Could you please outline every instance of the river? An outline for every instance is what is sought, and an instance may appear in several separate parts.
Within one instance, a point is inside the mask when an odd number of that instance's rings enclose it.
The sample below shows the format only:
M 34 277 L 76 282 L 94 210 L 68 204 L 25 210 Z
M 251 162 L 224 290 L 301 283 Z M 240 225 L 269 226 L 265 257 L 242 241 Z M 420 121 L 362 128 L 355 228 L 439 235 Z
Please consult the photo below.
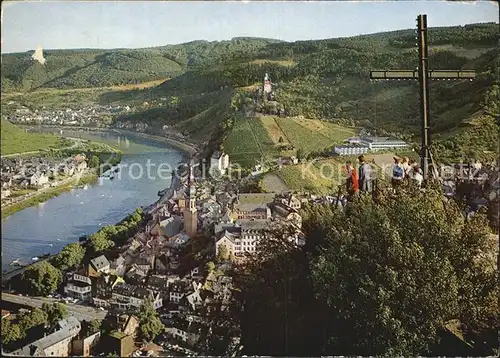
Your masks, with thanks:
M 114 179 L 100 178 L 98 183 L 84 188 L 74 189 L 39 205 L 22 210 L 2 220 L 2 271 L 9 270 L 9 263 L 18 258 L 22 263 L 30 263 L 32 257 L 48 253 L 56 253 L 67 244 L 77 241 L 80 236 L 94 233 L 103 226 L 117 223 L 138 207 L 147 206 L 158 199 L 157 192 L 169 186 L 171 181 L 169 168 L 176 166 L 179 162 L 186 159 L 185 153 L 167 144 L 130 135 L 125 136 L 109 132 L 63 131 L 63 136 L 93 140 L 117 145 L 123 153 L 119 172 Z M 46 129 L 43 131 L 56 131 Z

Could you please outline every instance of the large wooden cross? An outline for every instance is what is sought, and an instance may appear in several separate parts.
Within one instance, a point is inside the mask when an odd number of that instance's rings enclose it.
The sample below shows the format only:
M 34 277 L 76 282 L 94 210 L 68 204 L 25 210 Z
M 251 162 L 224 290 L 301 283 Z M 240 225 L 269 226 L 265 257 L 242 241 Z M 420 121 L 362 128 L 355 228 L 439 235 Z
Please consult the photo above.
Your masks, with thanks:
M 429 70 L 428 59 L 427 14 L 417 16 L 418 42 L 419 65 L 416 70 L 396 70 L 370 71 L 370 79 L 375 80 L 419 80 L 420 84 L 420 100 L 421 122 L 421 166 L 424 178 L 428 178 L 429 163 L 436 173 L 430 149 L 431 142 L 430 119 L 429 82 L 429 80 L 439 80 L 466 79 L 473 80 L 475 77 L 475 70 Z

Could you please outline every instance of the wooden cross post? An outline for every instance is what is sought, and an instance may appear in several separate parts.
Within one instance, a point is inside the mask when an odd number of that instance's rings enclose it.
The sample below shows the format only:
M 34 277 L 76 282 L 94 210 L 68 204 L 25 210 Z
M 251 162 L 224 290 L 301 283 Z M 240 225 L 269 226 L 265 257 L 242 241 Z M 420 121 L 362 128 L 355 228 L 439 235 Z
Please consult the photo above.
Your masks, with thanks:
M 423 171 L 424 180 L 428 178 L 429 163 L 431 164 L 435 173 L 437 172 L 434 166 L 432 155 L 430 150 L 431 142 L 430 119 L 429 80 L 437 80 L 468 79 L 472 81 L 475 77 L 475 70 L 429 70 L 428 59 L 427 14 L 417 16 L 419 66 L 414 70 L 396 70 L 370 71 L 370 80 L 414 80 L 418 79 L 420 84 L 420 101 L 421 123 L 421 167 Z

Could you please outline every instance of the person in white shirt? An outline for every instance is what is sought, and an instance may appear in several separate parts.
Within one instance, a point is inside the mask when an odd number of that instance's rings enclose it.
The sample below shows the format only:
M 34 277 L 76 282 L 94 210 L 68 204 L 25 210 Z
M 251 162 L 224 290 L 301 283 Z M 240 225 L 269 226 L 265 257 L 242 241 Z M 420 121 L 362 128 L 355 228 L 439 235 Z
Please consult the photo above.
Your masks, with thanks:
M 418 187 L 421 187 L 423 180 L 423 173 L 418 164 L 416 164 L 413 168 L 411 172 L 411 179 L 416 183 Z

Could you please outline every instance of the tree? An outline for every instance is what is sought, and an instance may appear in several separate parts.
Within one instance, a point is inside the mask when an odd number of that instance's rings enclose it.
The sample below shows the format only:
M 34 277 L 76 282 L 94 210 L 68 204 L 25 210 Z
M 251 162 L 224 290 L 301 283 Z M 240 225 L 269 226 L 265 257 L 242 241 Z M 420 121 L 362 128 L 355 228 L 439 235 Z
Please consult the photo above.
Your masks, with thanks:
M 109 239 L 107 234 L 103 231 L 98 231 L 98 232 L 90 236 L 89 241 L 90 241 L 90 245 L 96 253 L 102 251 L 106 250 L 114 246 L 114 242 L 110 240 Z
M 88 160 L 88 166 L 91 168 L 98 168 L 100 164 L 100 161 L 98 156 L 94 154 Z
M 101 327 L 101 321 L 97 320 L 93 320 L 89 322 L 87 321 L 85 321 L 85 331 L 88 336 L 92 335 L 100 331 Z
M 23 283 L 25 283 L 30 294 L 38 296 L 46 296 L 54 292 L 58 288 L 62 281 L 62 272 L 46 261 L 41 262 L 41 263 L 31 266 L 23 273 L 22 278 Z
M 158 314 L 154 308 L 152 300 L 150 298 L 146 298 L 143 303 L 139 310 L 138 316 L 139 320 L 139 337 L 142 341 L 146 342 L 150 342 L 160 334 L 163 332 L 164 328 L 163 324 L 159 318 Z
M 34 308 L 31 312 L 23 314 L 19 317 L 18 323 L 22 332 L 26 332 L 33 327 L 42 325 L 46 325 L 48 321 L 48 313 L 44 310 L 38 308 Z
M 210 273 L 214 271 L 215 269 L 215 264 L 211 261 L 209 261 L 206 265 L 207 271 Z
M 1 335 L 1 339 L 2 345 L 7 345 L 11 343 L 21 339 L 23 337 L 22 333 L 20 329 L 20 326 L 12 322 L 12 319 L 8 318 L 3 318 L 2 321 Z
M 296 153 L 296 156 L 299 161 L 303 161 L 301 160 L 305 159 L 305 153 L 303 149 L 299 148 Z
M 47 322 L 50 327 L 52 327 L 56 325 L 60 320 L 64 319 L 67 315 L 67 309 L 65 305 L 56 302 L 51 305 L 44 303 L 42 306 L 42 310 L 44 310 L 47 314 Z
M 218 262 L 228 260 L 229 258 L 229 252 L 226 246 L 227 245 L 221 245 L 219 248 L 216 259 Z
M 70 268 L 78 267 L 81 263 L 85 255 L 85 250 L 83 246 L 77 243 L 71 243 L 63 248 L 59 254 L 55 257 L 54 262 L 55 266 L 61 270 L 64 271 Z
M 466 220 L 457 205 L 451 201 L 444 201 L 440 189 L 427 187 L 425 192 L 412 188 L 403 188 L 396 198 L 391 193 L 382 191 L 374 203 L 371 196 L 357 194 L 342 210 L 329 205 L 307 205 L 302 209 L 303 229 L 307 244 L 301 248 L 287 247 L 286 243 L 275 239 L 262 241 L 255 259 L 251 259 L 241 267 L 235 283 L 240 290 L 236 297 L 244 309 L 238 316 L 247 355 L 269 354 L 274 355 L 435 355 L 440 330 L 449 319 L 458 318 L 478 336 L 477 341 L 484 342 L 490 353 L 495 346 L 495 332 L 500 328 L 495 265 L 490 254 L 488 223 L 483 213 L 478 213 L 470 220 Z

